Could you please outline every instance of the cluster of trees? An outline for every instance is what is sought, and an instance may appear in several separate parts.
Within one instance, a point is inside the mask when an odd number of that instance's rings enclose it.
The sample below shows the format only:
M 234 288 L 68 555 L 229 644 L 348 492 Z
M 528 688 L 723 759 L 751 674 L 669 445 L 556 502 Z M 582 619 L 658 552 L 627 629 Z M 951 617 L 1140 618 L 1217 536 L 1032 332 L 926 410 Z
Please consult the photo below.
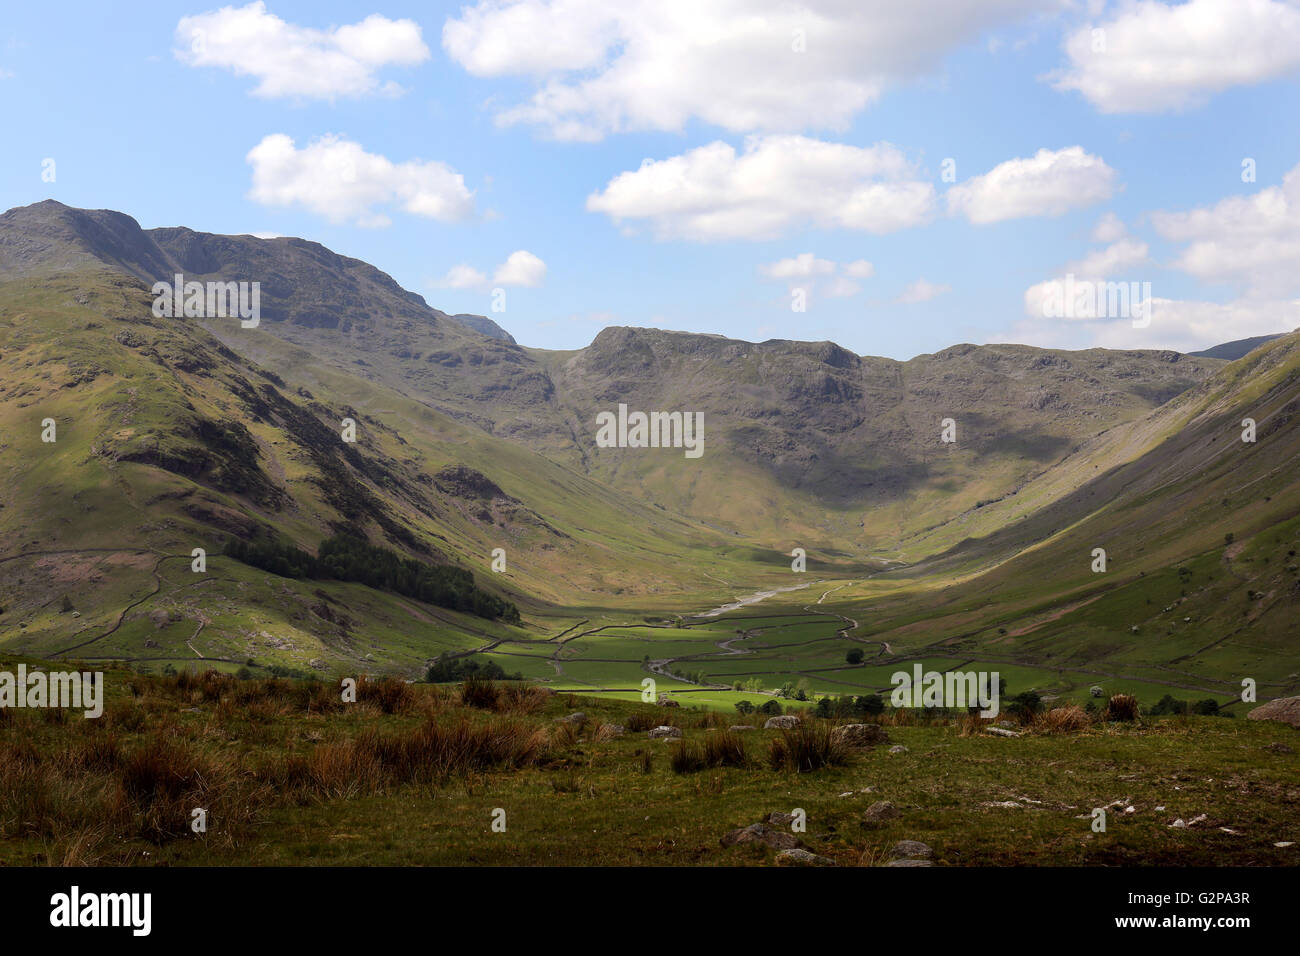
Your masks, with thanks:
M 521 620 L 515 605 L 477 587 L 470 571 L 452 566 L 427 564 L 401 555 L 389 549 L 372 545 L 358 536 L 337 534 L 322 541 L 316 557 L 289 543 L 272 539 L 262 539 L 251 542 L 233 539 L 226 545 L 225 554 L 241 562 L 284 577 L 299 579 L 328 579 L 360 583 L 373 588 L 392 592 L 437 606 L 516 624 Z
M 432 683 L 443 683 L 463 681 L 472 677 L 484 680 L 523 680 L 522 673 L 507 674 L 498 663 L 488 660 L 484 661 L 471 656 L 444 660 L 436 660 L 428 669 L 425 676 L 426 681 Z
M 1171 695 L 1167 694 L 1146 712 L 1152 716 L 1187 714 L 1210 716 L 1233 716 L 1229 713 L 1221 713 L 1218 702 L 1211 698 L 1193 702 L 1176 699 Z
M 770 699 L 760 706 L 756 706 L 748 700 L 741 700 L 734 705 L 737 712 L 744 716 L 757 713 L 767 716 L 778 716 L 784 713 L 780 704 L 776 699 Z
M 775 692 L 779 697 L 803 702 L 811 700 L 811 691 L 807 679 L 802 678 L 797 682 L 787 681 Z M 759 693 L 764 690 L 762 678 L 754 677 L 732 683 L 732 689 L 739 692 Z
M 815 709 L 815 714 L 822 718 L 841 717 L 858 717 L 881 714 L 886 706 L 883 699 L 878 693 L 861 696 L 823 697 L 818 699 Z
M 704 684 L 711 683 L 708 675 L 703 671 L 690 671 L 674 668 L 667 671 L 673 676 L 687 683 Z
M 1031 689 L 1017 695 L 1003 705 L 1002 710 L 1007 716 L 1017 718 L 1036 715 L 1043 710 L 1041 695 L 1036 691 Z M 1002 691 L 1005 692 L 1005 680 L 1000 678 Z

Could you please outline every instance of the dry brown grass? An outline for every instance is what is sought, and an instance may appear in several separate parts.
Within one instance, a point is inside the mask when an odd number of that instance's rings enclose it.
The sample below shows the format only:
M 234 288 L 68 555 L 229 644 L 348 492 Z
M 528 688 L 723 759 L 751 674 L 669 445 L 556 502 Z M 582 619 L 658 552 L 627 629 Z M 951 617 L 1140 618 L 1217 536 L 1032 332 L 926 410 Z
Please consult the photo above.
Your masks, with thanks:
M 131 696 L 111 701 L 100 720 L 71 719 L 52 725 L 44 712 L 8 711 L 0 735 L 0 838 L 34 839 L 45 846 L 44 860 L 54 865 L 92 865 L 130 860 L 133 838 L 160 845 L 181 838 L 215 840 L 227 844 L 243 838 L 267 808 L 384 790 L 410 783 L 425 784 L 538 762 L 551 748 L 548 730 L 512 715 L 499 717 L 447 712 L 452 703 L 446 691 L 419 692 L 398 679 L 359 681 L 357 711 L 373 720 L 397 718 L 407 725 L 382 733 L 373 726 L 359 730 L 347 722 L 335 725 L 345 736 L 330 740 L 316 730 L 293 737 L 287 755 L 276 750 L 286 743 L 282 718 L 346 708 L 336 687 L 322 682 L 238 681 L 219 674 L 182 673 L 171 677 L 129 680 Z M 500 695 L 510 709 L 530 713 L 546 695 L 514 692 Z M 194 809 L 207 810 L 208 831 L 200 837 L 191 830 Z M 185 716 L 195 706 L 201 716 Z
M 977 713 L 966 713 L 961 716 L 957 722 L 960 737 L 966 737 L 979 736 L 983 727 L 991 721 L 982 717 Z
M 1074 733 L 1087 729 L 1092 723 L 1092 718 L 1083 708 L 1076 705 L 1055 708 L 1039 715 L 1034 722 L 1034 728 L 1042 732 L 1055 734 Z
M 520 715 L 534 714 L 544 709 L 551 695 L 546 689 L 538 685 L 519 682 L 510 682 L 502 686 L 498 706 L 499 712 Z

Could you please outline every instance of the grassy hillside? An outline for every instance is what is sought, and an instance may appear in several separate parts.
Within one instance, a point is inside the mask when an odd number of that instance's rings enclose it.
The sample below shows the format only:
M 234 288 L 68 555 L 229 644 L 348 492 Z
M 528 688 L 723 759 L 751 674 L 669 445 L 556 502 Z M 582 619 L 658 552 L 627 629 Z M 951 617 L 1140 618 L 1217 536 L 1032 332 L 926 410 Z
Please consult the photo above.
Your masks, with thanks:
M 526 641 L 560 630 L 592 609 L 591 593 L 615 604 L 660 591 L 717 591 L 719 601 L 730 597 L 725 580 L 789 574 L 787 559 L 730 541 L 703 525 L 634 503 L 566 468 L 371 384 L 322 379 L 309 390 L 231 352 L 190 320 L 153 318 L 148 293 L 139 282 L 108 270 L 13 279 L 0 285 L 0 462 L 4 491 L 0 501 L 0 624 L 6 644 L 27 653 L 67 652 L 165 665 L 201 660 L 304 668 L 375 659 L 409 673 L 430 657 L 508 637 Z M 341 582 L 286 580 L 220 556 L 229 539 L 280 540 L 310 549 L 342 528 L 429 563 L 453 563 L 471 569 L 478 583 L 522 605 L 525 626 L 515 629 Z M 206 574 L 189 569 L 194 547 L 209 553 Z M 343 442 L 340 423 L 349 416 L 358 424 L 355 444 Z M 506 572 L 490 571 L 493 548 L 506 551 Z M 41 441 L 45 419 L 55 421 L 55 442 Z

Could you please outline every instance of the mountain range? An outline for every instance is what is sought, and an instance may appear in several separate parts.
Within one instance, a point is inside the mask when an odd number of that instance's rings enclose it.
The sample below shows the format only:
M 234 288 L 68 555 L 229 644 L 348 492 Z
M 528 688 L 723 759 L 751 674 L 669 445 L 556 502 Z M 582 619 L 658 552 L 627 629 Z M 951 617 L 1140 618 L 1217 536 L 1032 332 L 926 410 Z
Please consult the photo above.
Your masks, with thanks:
M 892 647 L 945 642 L 945 654 L 1001 654 L 1042 667 L 1081 667 L 1118 654 L 1145 675 L 1188 652 L 1166 607 L 1192 605 L 1217 644 L 1182 669 L 1202 680 L 1227 680 L 1214 657 L 1248 633 L 1264 678 L 1287 687 L 1298 656 L 1285 625 L 1300 594 L 1294 559 L 1297 521 L 1295 413 L 1300 407 L 1300 340 L 1293 332 L 1195 353 L 962 344 L 905 361 L 857 355 L 831 342 L 747 341 L 657 329 L 607 327 L 584 349 L 560 352 L 523 347 L 489 317 L 444 314 L 373 266 L 301 239 L 211 235 L 184 228 L 143 229 L 127 215 L 46 201 L 0 215 L 0 644 L 19 652 L 177 664 L 193 658 L 322 670 L 360 663 L 411 673 L 436 655 L 560 634 L 577 623 L 671 616 L 791 581 L 791 550 L 805 548 L 811 577 L 845 583 L 836 601 L 877 612 L 854 625 Z M 332 535 L 357 536 L 413 562 L 471 570 L 478 586 L 519 606 L 521 622 L 489 619 L 354 582 L 296 580 L 220 555 L 231 540 L 314 551 Z M 703 413 L 705 454 L 694 460 L 672 449 L 598 447 L 596 416 L 618 408 Z M 152 284 L 185 280 L 260 283 L 261 323 L 154 316 Z M 209 573 L 189 570 L 194 547 L 214 556 Z M 1089 569 L 1096 547 L 1113 562 L 1104 576 Z M 1158 577 L 1160 615 L 1144 613 Z M 1255 420 L 1255 442 L 1241 441 L 1244 418 Z

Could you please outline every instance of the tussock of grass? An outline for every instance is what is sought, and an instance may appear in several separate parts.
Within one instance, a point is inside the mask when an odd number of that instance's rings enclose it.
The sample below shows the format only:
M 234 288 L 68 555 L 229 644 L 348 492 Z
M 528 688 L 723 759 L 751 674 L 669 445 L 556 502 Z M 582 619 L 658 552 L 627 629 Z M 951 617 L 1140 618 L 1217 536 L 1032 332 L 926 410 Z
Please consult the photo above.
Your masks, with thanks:
M 460 700 L 464 705 L 489 710 L 496 710 L 500 708 L 501 687 L 494 681 L 481 678 L 476 675 L 472 675 L 462 682 L 460 689 Z
M 821 720 L 800 720 L 794 728 L 781 731 L 781 735 L 772 739 L 769 745 L 768 762 L 771 769 L 801 772 L 811 772 L 826 767 L 841 765 L 847 762 L 847 749 L 831 738 L 831 725 Z
M 1105 720 L 1112 721 L 1132 722 L 1137 720 L 1139 716 L 1138 700 L 1134 695 L 1126 694 L 1116 694 L 1111 697 L 1105 711 Z
M 730 767 L 744 767 L 747 763 L 744 742 L 740 734 L 726 730 L 709 730 L 700 741 L 685 739 L 670 746 L 670 767 L 678 774 L 697 772 L 707 768 Z
M 625 726 L 628 731 L 643 733 L 661 725 L 672 725 L 671 720 L 672 715 L 664 713 L 662 709 L 641 708 L 632 712 L 627 717 Z

